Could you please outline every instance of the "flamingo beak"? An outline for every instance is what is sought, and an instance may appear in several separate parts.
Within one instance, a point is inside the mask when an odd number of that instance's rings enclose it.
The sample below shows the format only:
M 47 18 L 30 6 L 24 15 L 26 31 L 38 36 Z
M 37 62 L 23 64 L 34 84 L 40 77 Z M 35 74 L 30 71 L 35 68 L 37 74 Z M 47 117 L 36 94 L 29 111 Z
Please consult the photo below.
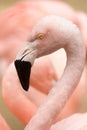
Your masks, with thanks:
M 31 45 L 28 41 L 28 44 L 27 42 L 18 54 L 16 60 L 14 62 L 18 77 L 20 82 L 22 86 L 25 91 L 28 91 L 29 87 L 30 79 L 31 68 L 34 61 L 36 57 L 36 53 L 35 48 L 32 43 L 32 45 Z
M 28 91 L 29 87 L 29 82 L 31 70 L 31 63 L 26 61 L 16 60 L 15 61 L 15 65 L 18 77 L 19 77 L 20 82 L 22 86 L 25 91 Z

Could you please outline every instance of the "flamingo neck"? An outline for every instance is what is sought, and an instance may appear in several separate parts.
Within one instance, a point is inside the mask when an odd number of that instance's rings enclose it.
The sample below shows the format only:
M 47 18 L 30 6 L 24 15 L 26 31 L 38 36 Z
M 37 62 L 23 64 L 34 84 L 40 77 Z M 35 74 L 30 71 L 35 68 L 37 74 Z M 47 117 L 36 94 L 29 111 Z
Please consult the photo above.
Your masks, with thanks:
M 82 41 L 81 36 L 78 30 L 75 32 L 73 32 L 72 36 L 68 37 L 64 37 L 67 38 L 62 40 L 66 40 L 66 44 L 65 42 L 62 47 L 64 47 L 65 50 L 67 55 L 67 61 L 65 69 L 63 74 L 61 78 L 55 85 L 51 90 L 48 95 L 47 99 L 43 104 L 38 110 L 38 111 L 30 122 L 28 127 L 29 129 L 30 130 L 34 130 L 34 129 L 38 128 L 38 130 L 49 130 L 51 125 L 54 123 L 56 117 L 60 112 L 63 108 L 68 99 L 73 92 L 77 85 L 80 79 L 82 71 L 84 67 L 85 55 L 85 51 L 84 46 Z M 33 129 L 32 128 L 32 124 L 34 124 L 33 127 Z

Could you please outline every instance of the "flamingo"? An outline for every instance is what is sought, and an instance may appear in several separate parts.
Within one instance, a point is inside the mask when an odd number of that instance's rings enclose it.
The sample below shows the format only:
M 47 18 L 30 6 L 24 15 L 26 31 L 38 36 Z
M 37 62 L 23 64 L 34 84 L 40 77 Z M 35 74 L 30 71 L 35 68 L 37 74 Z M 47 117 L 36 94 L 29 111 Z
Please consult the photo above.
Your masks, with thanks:
M 30 2 L 28 1 L 23 1 L 21 2 L 20 2 L 5 11 L 1 13 L 1 18 L 3 19 L 0 19 L 1 27 L 2 29 L 3 25 L 7 26 L 2 30 L 4 31 L 0 33 L 1 37 L 0 50 L 0 58 L 5 58 L 7 62 L 7 64 L 11 63 L 11 61 L 15 58 L 16 54 L 18 51 L 20 47 L 24 42 L 26 40 L 27 36 L 31 30 L 33 26 L 37 21 L 38 19 L 44 15 L 51 14 L 55 14 L 60 15 L 67 18 L 71 20 L 76 24 L 80 24 L 77 18 L 76 12 L 70 6 L 63 2 L 46 1 L 38 1 L 36 4 L 35 1 Z M 43 84 L 43 88 L 42 88 L 38 86 L 34 86 L 38 89 L 45 92 L 47 94 L 49 92 L 49 88 L 48 91 L 46 89 Z M 31 85 L 35 85 L 34 81 L 34 77 L 32 74 L 31 77 Z M 76 101 L 75 101 L 77 97 L 74 94 L 74 98 L 72 98 L 72 102 L 74 101 L 74 105 Z M 68 106 L 69 110 L 67 111 L 70 112 L 70 109 L 72 107 L 72 103 L 70 103 Z M 67 115 L 73 113 L 73 111 L 76 111 L 76 108 L 73 107 L 73 110 L 71 113 L 65 115 Z M 33 22 L 30 22 L 30 18 L 33 14 L 35 16 L 31 18 Z M 5 21 L 8 21 L 8 23 L 12 23 L 10 27 L 10 24 L 5 24 Z M 26 95 L 30 98 L 33 98 L 32 94 L 31 95 L 32 97 L 28 96 L 28 94 Z M 10 94 L 9 96 L 8 94 L 9 98 L 8 103 L 10 100 Z M 14 49 L 15 47 L 14 51 L 11 51 L 13 47 Z M 58 77 L 60 74 L 58 69 L 58 71 Z M 50 8 L 48 8 L 48 6 L 50 3 Z M 62 8 L 65 10 L 61 11 L 61 9 Z M 31 11 L 29 14 L 29 10 L 31 9 Z M 25 20 L 21 20 L 24 18 L 25 16 Z M 34 75 L 35 69 L 33 72 Z M 63 116 L 64 118 L 64 114 L 63 112 Z M 36 90 L 32 92 L 34 92 L 37 90 L 35 89 Z M 56 11 L 57 9 L 59 11 Z M 8 46 L 5 45 L 8 44 Z M 23 11 L 24 13 L 21 12 Z M 52 58 L 51 59 L 53 62 Z M 44 95 L 43 93 L 42 95 Z M 26 124 L 25 122 L 24 124 Z M 55 9 L 56 7 L 56 10 Z M 33 68 L 34 69 L 34 66 Z M 39 85 L 39 82 L 38 83 Z
M 58 114 L 64 106 L 70 96 L 73 92 L 77 84 L 80 79 L 84 66 L 85 60 L 85 50 L 79 29 L 73 24 L 69 21 L 61 17 L 51 15 L 41 19 L 33 29 L 27 40 L 26 44 L 24 44 L 23 48 L 20 50 L 17 56 L 15 61 L 15 65 L 20 82 L 23 88 L 23 89 L 27 91 L 29 86 L 29 79 L 31 67 L 33 64 L 35 59 L 41 56 L 50 54 L 51 53 L 61 48 L 64 48 L 66 52 L 67 56 L 67 62 L 66 67 L 62 76 L 59 82 L 56 82 L 55 86 L 51 89 L 46 100 L 37 111 L 37 112 L 33 117 L 25 129 L 26 130 L 46 130 L 50 129 L 51 126 L 54 122 L 55 117 L 56 119 L 56 114 Z M 25 76 L 29 78 L 24 78 L 25 74 L 28 74 Z M 57 100 L 60 99 L 60 102 L 57 103 Z M 73 71 L 73 72 L 71 71 L 72 69 Z
M 12 66 L 11 64 L 8 70 L 6 75 L 5 76 L 5 80 L 4 78 L 3 84 L 4 86 L 8 85 L 7 86 L 11 87 L 11 88 L 9 90 L 11 90 L 11 89 L 12 88 L 12 86 L 11 82 L 12 80 L 12 83 L 16 86 L 18 86 L 17 82 L 19 82 L 17 78 L 17 75 L 16 73 L 13 73 L 13 68 L 15 71 L 14 67 L 13 63 Z M 13 100 L 9 103 L 11 104 L 15 102 L 15 106 L 17 106 L 18 106 L 17 102 L 18 103 L 17 101 L 18 101 L 18 100 L 14 100 L 16 99 L 15 98 L 16 97 L 16 98 L 17 99 L 17 96 L 19 97 L 19 102 L 20 102 L 21 104 L 21 101 L 23 106 L 25 106 L 22 101 L 21 99 L 21 95 L 20 97 L 21 93 L 20 89 L 21 87 L 19 83 L 19 87 L 16 89 L 17 93 L 18 91 L 17 95 L 15 95 L 12 94 L 12 93 L 13 90 L 14 93 L 13 88 L 12 90 L 12 91 L 9 92 L 11 93 L 8 94 L 10 94 L 14 96 L 15 96 L 15 97 L 13 99 L 11 95 L 11 100 Z M 78 120 L 79 123 L 80 119 L 81 119 L 81 122 L 83 119 L 83 123 L 80 123 L 81 127 L 84 127 L 85 130 L 86 126 L 83 126 L 85 123 L 86 118 L 87 120 L 86 116 L 82 115 L 81 118 L 78 118 L 80 116 L 78 115 L 77 114 L 76 118 L 73 117 L 75 116 L 69 118 L 69 119 L 63 120 L 67 122 L 68 122 L 70 118 L 70 121 L 72 122 L 71 118 L 72 120 L 73 118 L 75 122 L 74 125 L 76 123 L 75 119 L 77 120 Z M 59 127 L 61 123 L 60 122 L 57 124 L 52 126 L 52 130 L 56 127 L 57 130 L 57 127 Z M 27 106 L 28 111 L 25 111 L 27 114 L 23 114 L 25 115 L 30 114 L 28 113 L 26 112 L 29 112 L 29 110 Z M 67 127 L 70 128 L 70 124 L 68 127 L 67 125 L 66 123 L 66 127 L 63 127 L 67 129 Z M 33 107 L 34 108 L 33 106 L 32 108 L 32 104 L 31 107 L 29 107 L 31 111 Z M 17 107 L 17 111 L 20 113 L 21 109 L 18 111 L 18 107 Z M 9 74 L 13 76 L 9 76 L 11 77 L 9 78 L 8 76 Z M 63 126 L 62 125 L 60 129 L 62 129 Z M 14 82 L 14 76 L 15 78 L 16 76 L 15 80 L 16 79 Z M 18 95 L 18 94 L 19 92 L 20 91 L 20 95 Z M 23 119 L 24 121 L 24 116 L 22 117 Z M 79 125 L 77 122 L 78 128 L 79 126 Z M 7 96 L 6 99 L 8 100 L 10 99 L 7 99 Z M 25 102 L 27 99 L 26 97 Z M 24 108 L 22 107 L 20 107 L 20 108 Z M 19 103 L 19 107 L 20 106 L 20 105 Z M 75 125 L 72 126 L 74 127 Z M 3 88 L 5 89 L 7 88 Z M 8 93 L 8 89 L 7 91 Z M 7 95 L 3 95 L 5 96 Z M 13 77 L 13 80 L 12 78 Z M 16 87 L 13 87 L 14 88 Z

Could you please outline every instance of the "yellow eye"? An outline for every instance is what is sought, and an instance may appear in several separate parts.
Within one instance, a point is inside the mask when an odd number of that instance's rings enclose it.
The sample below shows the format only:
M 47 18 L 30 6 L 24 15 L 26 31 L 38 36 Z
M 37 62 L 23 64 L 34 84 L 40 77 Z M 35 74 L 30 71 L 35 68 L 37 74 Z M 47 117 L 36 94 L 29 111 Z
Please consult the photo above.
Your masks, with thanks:
M 44 38 L 44 34 L 39 34 L 37 38 L 39 39 L 43 39 Z

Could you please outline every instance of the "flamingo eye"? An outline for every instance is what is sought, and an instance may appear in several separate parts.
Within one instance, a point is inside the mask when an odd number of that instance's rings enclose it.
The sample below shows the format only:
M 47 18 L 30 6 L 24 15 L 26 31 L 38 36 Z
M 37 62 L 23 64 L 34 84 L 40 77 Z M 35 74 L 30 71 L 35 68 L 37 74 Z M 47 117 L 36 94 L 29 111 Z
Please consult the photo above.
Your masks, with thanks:
M 41 39 L 41 41 L 44 37 L 44 34 L 39 34 L 37 37 L 37 39 Z

